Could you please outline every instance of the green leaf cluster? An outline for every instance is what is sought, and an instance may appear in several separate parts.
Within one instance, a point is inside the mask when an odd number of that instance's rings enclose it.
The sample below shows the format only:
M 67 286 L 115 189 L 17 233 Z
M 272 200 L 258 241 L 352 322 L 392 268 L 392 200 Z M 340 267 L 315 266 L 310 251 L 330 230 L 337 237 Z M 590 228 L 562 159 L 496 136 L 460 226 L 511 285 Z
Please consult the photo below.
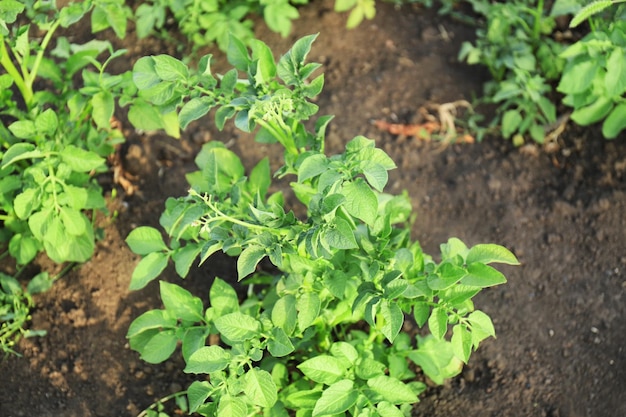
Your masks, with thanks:
M 612 6 L 619 3 L 624 3 L 624 0 L 597 0 L 587 4 L 581 8 L 577 12 L 570 22 L 570 27 L 573 28 L 579 25 L 586 20 Z
M 426 386 L 415 379 L 414 364 L 435 383 L 458 374 L 482 340 L 495 334 L 490 317 L 475 308 L 472 298 L 484 288 L 507 282 L 492 263 L 518 264 L 514 254 L 499 245 L 481 244 L 470 248 L 454 237 L 441 247 L 441 261 L 435 261 L 410 237 L 411 204 L 406 194 L 392 195 L 384 192 L 394 161 L 371 140 L 359 135 L 348 142 L 341 153 L 328 156 L 324 151 L 325 129 L 331 117 L 321 116 L 310 132 L 305 125 L 318 109 L 308 101 L 321 91 L 323 76 L 313 74 L 320 65 L 305 62 L 315 36 L 301 38 L 276 62 L 267 46 L 258 40 L 249 50 L 239 39 L 231 38 L 227 59 L 235 68 L 221 77 L 210 74 L 207 56 L 196 71 L 168 56 L 151 57 L 138 62 L 133 73 L 140 94 L 158 110 L 165 104 L 150 95 L 161 83 L 173 83 L 177 103 L 170 107 L 182 126 L 191 111 L 197 119 L 213 108 L 220 128 L 230 118 L 243 131 L 256 131 L 257 141 L 278 143 L 284 152 L 283 165 L 272 174 L 267 157 L 247 172 L 237 155 L 218 142 L 207 143 L 195 159 L 199 170 L 187 176 L 191 187 L 187 196 L 168 199 L 160 221 L 167 238 L 156 228 L 140 226 L 126 237 L 132 251 L 142 256 L 131 278 L 131 289 L 140 289 L 158 277 L 171 261 L 180 277 L 186 277 L 194 264 L 202 264 L 218 250 L 237 258 L 237 282 L 215 278 L 205 307 L 204 300 L 175 284 L 159 282 L 164 309 L 148 311 L 133 321 L 127 334 L 131 347 L 150 363 L 167 360 L 180 344 L 187 373 L 204 375 L 187 389 L 190 411 L 206 416 L 261 414 L 275 416 L 336 416 L 340 415 L 405 416 Z M 408 315 L 421 327 L 428 325 L 430 336 L 413 338 L 401 330 Z M 274 177 L 288 177 L 297 203 L 287 207 L 287 198 L 273 184 Z M 208 344 L 211 335 L 219 336 L 219 343 Z
M 124 50 L 116 51 L 109 42 L 94 40 L 78 46 L 57 33 L 59 28 L 66 29 L 82 20 L 90 19 L 93 33 L 110 28 L 120 37 L 125 36 L 127 20 L 132 14 L 123 0 L 93 0 L 81 2 L 65 2 L 62 7 L 55 2 L 0 0 L 0 119 L 0 200 L 0 245 L 17 263 L 18 273 L 43 250 L 53 262 L 84 262 L 92 256 L 98 231 L 94 226 L 96 211 L 107 212 L 102 190 L 96 181 L 96 176 L 107 171 L 106 159 L 124 139 L 121 132 L 110 125 L 116 106 L 129 104 L 136 90 L 130 74 L 110 75 L 105 70 L 110 61 L 124 54 Z M 7 284 L 14 288 L 10 277 L 2 277 L 6 295 L 0 297 L 0 308 L 3 324 L 1 338 L 3 350 L 21 334 L 38 334 L 24 331 L 22 326 L 28 319 L 28 309 L 32 307 L 31 288 L 25 293 L 7 292 Z M 30 283 L 42 281 L 35 276 Z
M 347 28 L 353 28 L 357 26 L 362 22 L 364 18 L 370 20 L 374 18 L 376 13 L 375 4 L 375 0 L 336 0 L 334 9 L 338 12 L 343 12 L 350 11 L 346 24 Z
M 46 332 L 42 330 L 26 330 L 27 324 L 31 318 L 30 311 L 34 305 L 32 295 L 48 290 L 51 283 L 47 273 L 42 272 L 31 279 L 26 289 L 23 289 L 18 281 L 13 277 L 0 273 L 0 350 L 6 355 L 10 354 L 19 355 L 13 348 L 21 337 L 32 337 L 45 335 Z
M 228 48 L 230 34 L 246 42 L 254 40 L 252 14 L 261 15 L 269 28 L 285 37 L 290 33 L 293 20 L 299 18 L 298 5 L 307 4 L 309 0 L 211 0 L 202 2 L 191 0 L 176 1 L 170 0 L 150 0 L 139 5 L 135 13 L 137 35 L 141 38 L 147 37 L 155 32 L 165 32 L 164 27 L 167 15 L 171 13 L 176 21 L 181 33 L 185 35 L 195 48 L 205 45 L 216 43 L 222 51 Z
M 107 170 L 105 158 L 114 152 L 114 146 L 124 140 L 120 132 L 110 127 L 117 101 L 121 104 L 128 102 L 136 90 L 129 74 L 111 75 L 105 72 L 108 62 L 126 52 L 114 50 L 109 42 L 93 41 L 83 45 L 71 44 L 65 37 L 59 37 L 53 51 L 49 48 L 54 32 L 61 27 L 68 27 L 91 14 L 93 31 L 111 27 L 118 33 L 124 34 L 127 15 L 123 2 L 107 0 L 69 4 L 59 9 L 53 3 L 35 4 L 3 0 L 1 9 L 6 11 L 0 17 L 0 65 L 6 72 L 0 76 L 0 83 L 3 87 L 0 114 L 7 123 L 0 128 L 0 214 L 3 224 L 0 240 L 7 245 L 9 254 L 21 265 L 28 263 L 42 250 L 55 262 L 83 262 L 90 258 L 94 249 L 95 236 L 92 212 L 105 210 L 105 202 L 94 176 Z M 21 16 L 31 18 L 30 24 L 19 24 Z M 102 64 L 97 58 L 108 53 L 108 57 Z M 37 81 L 46 88 L 41 90 L 34 89 Z M 45 34 L 42 38 L 34 35 L 36 29 Z
M 293 21 L 300 17 L 298 7 L 309 3 L 309 0 L 209 0 L 202 1 L 190 0 L 149 0 L 141 3 L 135 12 L 136 30 L 139 38 L 147 37 L 156 32 L 166 36 L 167 32 L 165 25 L 167 16 L 172 15 L 179 29 L 196 49 L 202 46 L 216 43 L 221 50 L 226 51 L 229 47 L 229 36 L 234 36 L 251 47 L 255 39 L 253 32 L 253 15 L 261 16 L 269 29 L 286 38 L 291 32 Z M 349 12 L 346 24 L 347 28 L 355 28 L 365 19 L 372 19 L 375 15 L 375 0 L 336 0 L 334 8 L 336 12 Z
M 625 99 L 626 87 L 626 25 L 623 19 L 617 18 L 604 25 L 602 30 L 595 30 L 563 51 L 560 56 L 567 61 L 557 88 L 559 92 L 565 94 L 563 103 L 573 108 L 571 119 L 581 126 L 585 126 L 601 122 L 603 136 L 608 139 L 613 139 L 626 128 L 626 103 Z
M 544 1 L 517 0 L 512 2 L 500 3 L 472 0 L 473 10 L 485 19 L 486 28 L 478 28 L 476 42 L 464 42 L 458 57 L 470 64 L 482 64 L 490 70 L 493 80 L 485 84 L 483 101 L 497 105 L 497 115 L 491 124 L 500 128 L 500 133 L 506 138 L 512 138 L 515 144 L 520 145 L 528 135 L 536 142 L 542 143 L 557 121 L 556 109 L 557 93 L 563 94 L 562 103 L 572 108 L 571 119 L 582 127 L 602 122 L 602 135 L 612 140 L 626 128 L 623 79 L 624 53 L 624 15 L 626 8 L 623 1 L 606 1 L 558 0 L 552 3 L 550 11 L 545 10 Z M 566 40 L 557 40 L 556 18 L 574 14 L 569 27 L 578 26 L 587 19 L 591 30 L 581 39 L 568 45 Z
M 497 115 L 491 124 L 500 126 L 501 134 L 506 138 L 514 138 L 516 143 L 523 142 L 522 136 L 529 136 L 538 143 L 543 143 L 545 136 L 545 126 L 552 124 L 557 119 L 553 96 L 554 91 L 551 83 L 560 76 L 565 61 L 557 55 L 564 47 L 550 37 L 555 27 L 556 14 L 545 15 L 543 1 L 517 0 L 504 3 L 477 0 L 471 2 L 475 11 L 485 19 L 485 26 L 476 30 L 477 40 L 473 43 L 465 41 L 458 56 L 469 64 L 480 64 L 488 67 L 493 79 L 484 85 L 484 102 L 497 104 Z
M 222 129 L 228 119 L 234 119 L 236 126 L 247 133 L 254 130 L 257 125 L 262 127 L 258 134 L 260 142 L 281 142 L 291 155 L 297 155 L 297 147 L 306 146 L 319 139 L 305 131 L 297 122 L 307 119 L 318 111 L 317 106 L 306 100 L 320 93 L 323 85 L 323 75 L 319 75 L 309 82 L 305 81 L 319 68 L 319 64 L 304 64 L 308 50 L 316 36 L 309 36 L 299 40 L 291 51 L 276 62 L 268 46 L 259 41 L 253 42 L 250 52 L 242 41 L 232 36 L 228 50 L 228 60 L 235 68 L 217 77 L 210 72 L 211 54 L 201 58 L 197 69 L 192 69 L 182 61 L 167 55 L 144 57 L 138 60 L 133 69 L 133 79 L 139 91 L 139 98 L 130 110 L 129 117 L 134 126 L 148 130 L 164 129 L 172 135 L 178 136 L 180 128 L 184 129 L 193 121 L 199 119 L 216 107 L 215 122 L 218 128 Z M 329 119 L 322 119 L 317 129 L 318 133 L 324 128 Z M 247 79 L 240 79 L 237 71 L 246 71 Z

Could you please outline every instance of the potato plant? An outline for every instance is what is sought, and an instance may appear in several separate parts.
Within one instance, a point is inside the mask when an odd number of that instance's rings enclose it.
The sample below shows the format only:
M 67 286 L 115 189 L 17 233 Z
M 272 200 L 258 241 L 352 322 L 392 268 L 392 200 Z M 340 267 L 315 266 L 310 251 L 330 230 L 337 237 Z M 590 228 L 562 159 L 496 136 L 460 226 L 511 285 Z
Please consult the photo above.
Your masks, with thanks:
M 43 330 L 39 330 L 27 329 L 27 322 L 31 319 L 30 311 L 34 304 L 32 296 L 48 289 L 53 281 L 46 272 L 42 272 L 31 279 L 26 289 L 22 288 L 18 280 L 11 276 L 0 272 L 0 350 L 6 355 L 11 354 L 21 356 L 13 348 L 21 337 L 27 337 L 42 336 L 47 333 Z
M 95 174 L 106 171 L 106 158 L 123 139 L 120 132 L 112 128 L 110 121 L 118 98 L 122 101 L 127 89 L 134 89 L 129 75 L 111 75 L 106 72 L 106 64 L 126 51 L 115 51 L 108 42 L 93 41 L 83 45 L 70 44 L 66 38 L 58 38 L 55 49 L 50 51 L 54 33 L 60 27 L 68 27 L 80 20 L 88 13 L 97 16 L 98 5 L 111 2 L 92 2 L 74 3 L 57 10 L 52 3 L 31 5 L 9 0 L 3 0 L 0 18 L 0 65 L 5 71 L 0 77 L 1 92 L 0 114 L 4 122 L 0 131 L 0 208 L 4 225 L 2 241 L 8 241 L 8 249 L 19 265 L 29 262 L 42 250 L 55 262 L 83 262 L 93 254 L 95 237 L 92 220 L 86 211 L 105 210 L 101 188 L 94 179 Z M 96 58 L 106 53 L 109 57 L 101 64 Z M 44 33 L 43 38 L 33 34 L 35 27 Z M 74 78 L 81 78 L 81 85 L 74 85 Z
M 66 38 L 58 36 L 58 29 L 67 28 L 90 16 L 93 32 L 111 27 L 119 36 L 124 36 L 130 11 L 121 0 L 98 0 L 67 4 L 57 9 L 56 2 L 0 0 L 0 147 L 0 244 L 4 255 L 12 257 L 17 265 L 17 274 L 42 251 L 56 263 L 87 261 L 93 253 L 98 232 L 94 225 L 96 212 L 106 212 L 105 200 L 96 176 L 109 170 L 105 160 L 124 139 L 121 133 L 110 125 L 116 105 L 128 103 L 136 90 L 129 74 L 111 75 L 105 71 L 110 61 L 124 54 L 124 50 L 115 50 L 109 42 L 95 40 L 81 45 L 73 44 Z M 25 293 L 16 292 L 11 277 L 2 277 L 4 294 L 0 299 L 0 323 L 7 341 L 3 346 L 9 347 L 8 334 L 4 330 L 26 322 L 17 318 L 32 305 L 30 289 L 42 287 L 32 283 Z
M 598 1 L 590 4 L 576 15 L 572 21 L 571 26 L 575 26 L 587 18 L 591 18 L 590 24 L 592 31 L 580 40 L 563 51 L 560 56 L 567 61 L 557 89 L 565 95 L 563 103 L 574 109 L 571 115 L 573 121 L 582 126 L 602 122 L 602 135 L 608 139 L 613 139 L 626 128 L 626 79 L 625 75 L 626 59 L 624 52 L 626 45 L 626 25 L 624 19 L 626 8 L 622 6 L 612 9 L 611 18 L 591 17 L 594 14 L 599 13 L 608 7 L 621 2 L 615 1 Z
M 564 62 L 558 55 L 563 46 L 549 37 L 555 26 L 555 16 L 544 14 L 544 1 L 517 0 L 505 3 L 476 0 L 471 2 L 475 11 L 485 17 L 485 27 L 476 29 L 477 39 L 474 43 L 467 41 L 463 43 L 458 57 L 470 64 L 482 64 L 488 68 L 493 79 L 484 85 L 484 102 L 497 105 L 497 115 L 492 124 L 500 126 L 502 135 L 506 138 L 513 138 L 518 143 L 523 143 L 523 136 L 530 136 L 535 142 L 543 143 L 545 135 L 544 127 L 556 121 L 557 117 L 553 94 L 554 88 L 551 84 L 560 76 Z
M 623 120 L 626 113 L 623 79 L 624 53 L 624 8 L 621 1 L 556 0 L 548 11 L 543 0 L 518 0 L 506 3 L 470 0 L 475 12 L 484 18 L 486 27 L 476 29 L 477 41 L 464 43 L 458 57 L 470 64 L 482 64 L 490 70 L 493 80 L 485 84 L 483 101 L 497 105 L 497 115 L 491 125 L 499 127 L 502 135 L 518 145 L 524 143 L 524 136 L 542 144 L 558 120 L 556 110 L 558 101 L 573 109 L 570 117 L 575 123 L 584 126 L 602 122 L 602 135 L 608 139 L 615 138 L 626 126 Z M 588 18 L 590 31 L 575 42 L 557 38 L 556 17 L 573 15 L 570 27 L 576 27 Z
M 140 3 L 135 12 L 138 37 L 143 38 L 157 32 L 165 33 L 166 18 L 171 14 L 182 34 L 188 38 L 194 48 L 216 42 L 221 50 L 227 50 L 230 34 L 234 35 L 246 43 L 254 38 L 252 14 L 263 16 L 264 21 L 271 30 L 285 37 L 291 32 L 292 22 L 300 17 L 298 6 L 307 4 L 310 0 L 210 0 L 206 1 L 184 0 L 148 0 Z M 358 26 L 363 19 L 372 19 L 375 15 L 375 0 L 336 0 L 334 8 L 336 12 L 349 12 L 346 25 L 349 29 Z
M 470 248 L 454 237 L 442 244 L 439 261 L 426 254 L 410 234 L 412 211 L 407 194 L 392 195 L 383 191 L 395 162 L 371 140 L 359 135 L 348 141 L 343 152 L 331 156 L 324 152 L 325 132 L 331 116 L 320 116 L 309 131 L 306 126 L 319 109 L 309 101 L 323 89 L 323 74 L 314 76 L 321 65 L 305 61 L 316 35 L 302 37 L 277 63 L 266 44 L 256 40 L 249 51 L 241 40 L 231 37 L 227 58 L 235 68 L 217 78 L 210 72 L 210 55 L 202 58 L 196 71 L 168 55 L 140 58 L 132 72 L 140 94 L 160 112 L 175 111 L 182 128 L 215 108 L 215 120 L 220 129 L 229 118 L 244 132 L 256 131 L 256 141 L 278 143 L 284 154 L 283 164 L 273 175 L 266 157 L 248 172 L 237 155 L 218 142 L 207 143 L 195 159 L 199 170 L 188 175 L 190 189 L 186 197 L 168 198 L 160 222 L 168 237 L 167 242 L 157 228 L 142 226 L 132 231 L 126 240 L 132 251 L 143 256 L 133 273 L 130 286 L 138 290 L 159 276 L 171 260 L 181 278 L 188 275 L 193 264 L 204 263 L 218 250 L 237 258 L 237 277 L 215 278 L 206 301 L 174 283 L 159 282 L 163 308 L 145 312 L 132 322 L 127 334 L 131 346 L 149 364 L 166 361 L 180 344 L 186 373 L 199 376 L 186 390 L 189 411 L 204 416 L 406 416 L 427 386 L 416 374 L 421 372 L 437 384 L 458 374 L 482 341 L 495 334 L 490 316 L 475 308 L 472 298 L 484 288 L 507 282 L 503 274 L 488 264 L 495 263 L 518 264 L 513 253 L 496 244 L 479 244 Z M 298 202 L 289 208 L 285 194 L 273 184 L 273 178 L 291 178 L 290 188 Z M 429 329 L 415 334 L 402 331 L 407 319 Z M 210 335 L 218 335 L 219 343 L 209 344 Z M 154 91 L 165 94 L 154 101 Z

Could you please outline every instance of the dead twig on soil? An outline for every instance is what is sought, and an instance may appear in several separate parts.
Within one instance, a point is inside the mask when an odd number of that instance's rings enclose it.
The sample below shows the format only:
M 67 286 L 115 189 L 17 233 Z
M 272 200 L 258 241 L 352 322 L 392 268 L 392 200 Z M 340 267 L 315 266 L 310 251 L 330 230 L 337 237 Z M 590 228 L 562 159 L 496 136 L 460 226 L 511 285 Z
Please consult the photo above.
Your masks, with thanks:
M 421 121 L 414 124 L 408 124 L 390 123 L 383 120 L 374 120 L 373 123 L 378 129 L 403 137 L 413 137 L 420 140 L 429 141 L 434 139 L 438 139 L 446 146 L 451 143 L 475 143 L 474 137 L 464 132 L 456 126 L 455 122 L 458 111 L 460 107 L 472 110 L 471 104 L 465 100 L 456 101 L 442 104 L 430 104 L 419 108 L 417 113 Z M 436 116 L 432 114 L 436 111 Z
M 561 147 L 558 142 L 559 137 L 563 133 L 568 122 L 571 114 L 571 112 L 567 112 L 559 117 L 555 122 L 545 127 L 544 129 L 546 133 L 543 146 L 545 151 L 548 153 L 553 153 L 559 150 Z
M 128 197 L 129 196 L 134 195 L 138 188 L 134 183 L 139 179 L 124 169 L 122 162 L 122 157 L 120 153 L 121 147 L 117 145 L 115 152 L 108 157 L 108 161 L 112 168 L 114 184 L 120 185 Z M 122 130 L 121 123 L 116 118 L 112 117 L 110 121 L 111 128 L 117 130 L 122 134 Z

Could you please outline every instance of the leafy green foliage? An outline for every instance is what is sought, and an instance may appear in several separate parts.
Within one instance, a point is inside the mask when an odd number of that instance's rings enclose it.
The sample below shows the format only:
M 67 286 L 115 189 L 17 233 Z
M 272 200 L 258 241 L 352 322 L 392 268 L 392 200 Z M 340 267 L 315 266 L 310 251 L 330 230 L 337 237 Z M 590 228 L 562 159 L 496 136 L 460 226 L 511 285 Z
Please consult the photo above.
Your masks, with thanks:
M 414 363 L 437 384 L 456 375 L 483 339 L 496 335 L 490 317 L 475 308 L 472 299 L 481 289 L 506 282 L 503 274 L 489 265 L 493 263 L 518 264 L 514 254 L 499 245 L 483 244 L 470 248 L 454 237 L 441 246 L 441 261 L 434 261 L 410 236 L 411 205 L 407 196 L 385 194 L 388 173 L 396 164 L 371 140 L 359 135 L 347 143 L 344 152 L 330 156 L 324 153 L 325 129 L 331 117 L 320 116 L 311 132 L 303 124 L 318 111 L 310 101 L 322 89 L 323 75 L 313 75 L 320 65 L 305 62 L 315 36 L 305 36 L 276 62 L 266 45 L 256 40 L 249 51 L 239 39 L 231 38 L 227 56 L 234 69 L 218 78 L 211 74 L 206 56 L 195 71 L 170 56 L 143 57 L 134 67 L 134 79 L 144 99 L 162 111 L 163 99 L 151 93 L 169 86 L 171 107 L 181 127 L 215 109 L 216 124 L 221 127 L 230 118 L 242 131 L 256 130 L 258 141 L 279 143 L 284 151 L 284 164 L 274 175 L 292 178 L 291 189 L 307 215 L 301 219 L 285 206 L 284 193 L 275 190 L 267 158 L 247 173 L 238 156 L 218 142 L 207 143 L 195 159 L 199 170 L 188 175 L 191 188 L 187 196 L 168 199 L 160 223 L 170 240 L 166 241 L 157 229 L 143 226 L 132 231 L 126 239 L 132 251 L 143 256 L 131 278 L 131 288 L 139 289 L 158 277 L 170 260 L 183 278 L 194 264 L 203 263 L 218 250 L 237 258 L 237 280 L 249 288 L 244 297 L 232 283 L 215 278 L 205 307 L 205 301 L 175 284 L 159 282 L 163 308 L 146 312 L 132 322 L 127 335 L 131 347 L 150 363 L 164 362 L 180 344 L 186 373 L 203 375 L 187 389 L 189 410 L 204 416 L 290 415 L 309 416 L 352 415 L 407 415 L 426 385 L 415 380 Z M 414 338 L 401 331 L 407 315 L 413 315 L 420 328 L 428 324 L 431 335 Z M 210 335 L 219 335 L 220 344 L 207 344 Z M 266 261 L 274 266 L 267 272 Z M 239 80 L 239 70 L 247 76 Z
M 48 274 L 44 272 L 39 274 L 32 278 L 26 290 L 23 289 L 15 278 L 2 273 L 0 273 L 0 350 L 5 354 L 11 354 L 20 355 L 12 348 L 21 337 L 31 337 L 44 335 L 47 332 L 39 330 L 26 330 L 27 323 L 30 319 L 30 310 L 33 306 L 32 294 L 33 295 L 47 290 L 51 284 Z
M 293 20 L 299 18 L 299 12 L 295 6 L 308 3 L 308 0 L 240 0 L 234 1 L 228 0 L 213 0 L 200 2 L 192 0 L 175 1 L 171 0 L 151 0 L 142 4 L 136 9 L 137 33 L 140 38 L 146 37 L 155 31 L 163 30 L 167 14 L 171 13 L 176 21 L 180 30 L 192 43 L 195 47 L 215 43 L 223 50 L 227 50 L 229 39 L 229 33 L 247 42 L 254 38 L 252 30 L 253 23 L 249 15 L 254 13 L 262 16 L 270 29 L 280 34 L 284 37 L 290 33 Z
M 563 66 L 563 61 L 558 55 L 562 49 L 561 45 L 549 37 L 555 26 L 555 16 L 545 16 L 542 1 L 517 0 L 505 3 L 478 1 L 471 1 L 475 11 L 486 18 L 486 29 L 479 28 L 476 32 L 477 38 L 475 44 L 465 41 L 458 56 L 467 63 L 486 65 L 494 79 L 485 84 L 485 101 L 498 105 L 498 115 L 492 123 L 501 125 L 501 134 L 506 138 L 515 137 L 518 143 L 522 136 L 529 136 L 536 142 L 543 143 L 545 135 L 544 127 L 556 121 L 556 113 L 551 82 L 559 77 Z
M 335 11 L 340 12 L 350 11 L 346 26 L 349 28 L 353 28 L 357 26 L 362 22 L 364 18 L 372 20 L 376 13 L 374 0 L 336 0 L 335 5 Z
M 626 56 L 623 51 L 626 46 L 626 25 L 622 17 L 625 10 L 621 7 L 616 10 L 613 18 L 597 19 L 592 26 L 596 29 L 563 51 L 560 56 L 567 61 L 557 89 L 565 95 L 563 103 L 575 109 L 571 115 L 572 120 L 580 125 L 585 126 L 602 121 L 602 135 L 608 139 L 613 139 L 626 128 L 626 105 L 624 99 L 626 91 Z M 588 16 L 606 9 L 604 1 L 598 4 L 592 3 L 580 12 L 577 16 Z
M 613 5 L 624 2 L 624 0 L 597 0 L 588 4 L 579 10 L 571 21 L 570 23 L 570 27 L 576 27 L 584 21 L 608 8 Z
M 486 84 L 483 101 L 497 105 L 497 116 L 491 125 L 498 125 L 504 138 L 513 138 L 514 143 L 522 145 L 525 135 L 542 144 L 548 129 L 557 122 L 556 110 L 557 92 L 565 95 L 562 103 L 573 108 L 571 119 L 579 125 L 585 126 L 602 122 L 602 133 L 605 138 L 615 138 L 625 127 L 626 107 L 623 102 L 624 29 L 623 20 L 625 6 L 616 7 L 609 12 L 608 8 L 624 1 L 597 1 L 589 3 L 581 0 L 558 0 L 553 3 L 550 13 L 546 14 L 543 1 L 518 0 L 504 3 L 471 0 L 474 10 L 486 19 L 486 29 L 477 29 L 476 43 L 464 42 L 459 57 L 468 63 L 486 65 L 494 79 Z M 569 27 L 579 26 L 585 19 L 589 19 L 590 33 L 571 45 L 555 40 L 555 17 L 574 14 Z
M 111 1 L 71 4 L 57 11 L 51 3 L 41 7 L 18 5 L 4 0 L 3 6 L 15 12 L 3 15 L 0 38 L 0 65 L 7 73 L 0 76 L 4 87 L 0 111 L 7 127 L 0 129 L 0 214 L 4 223 L 2 240 L 7 243 L 9 252 L 19 264 L 27 264 L 43 249 L 54 262 L 86 261 L 94 251 L 94 232 L 92 222 L 85 210 L 105 210 L 105 205 L 101 190 L 93 175 L 107 170 L 105 158 L 113 152 L 113 146 L 123 139 L 120 133 L 109 126 L 117 98 L 123 97 L 126 88 L 134 89 L 129 74 L 112 76 L 105 72 L 106 65 L 125 51 L 115 51 L 108 42 L 94 41 L 84 45 L 71 44 L 64 38 L 59 38 L 55 49 L 48 56 L 47 48 L 57 27 L 68 27 L 91 11 L 95 26 L 113 26 L 116 31 L 125 29 L 115 15 L 109 15 L 110 23 L 98 21 L 99 16 L 115 4 Z M 34 37 L 32 25 L 17 25 L 16 20 L 21 14 L 33 16 L 38 28 L 46 33 L 43 38 Z M 35 90 L 35 81 L 46 81 L 50 87 L 40 91 Z M 110 56 L 102 65 L 96 58 L 105 52 Z M 73 81 L 77 77 L 82 78 L 82 86 L 74 88 Z
M 95 246 L 94 213 L 106 210 L 104 198 L 95 176 L 108 170 L 105 159 L 114 152 L 114 146 L 123 140 L 121 132 L 112 128 L 110 123 L 117 103 L 126 105 L 136 90 L 130 74 L 110 75 L 105 70 L 110 61 L 126 51 L 115 51 L 109 42 L 94 40 L 82 45 L 72 44 L 64 37 L 54 37 L 59 28 L 66 28 L 90 16 L 93 32 L 110 28 L 120 36 L 124 36 L 130 11 L 121 0 L 97 0 L 56 7 L 56 2 L 19 2 L 12 0 L 0 0 L 0 9 L 0 185 L 0 243 L 21 269 L 43 251 L 55 262 L 83 262 L 91 257 Z M 0 299 L 3 323 L 2 347 L 8 346 L 7 337 L 15 335 L 27 318 L 28 308 L 32 306 L 31 291 L 19 292 L 9 277 L 2 277 L 5 293 Z M 51 51 L 53 39 L 57 43 Z M 105 55 L 104 63 L 98 59 Z
M 169 13 L 173 16 L 182 34 L 186 36 L 195 48 L 205 45 L 216 43 L 220 49 L 227 51 L 229 43 L 229 36 L 233 35 L 247 44 L 254 40 L 252 15 L 262 16 L 269 29 L 285 37 L 290 34 L 293 22 L 300 17 L 298 6 L 308 4 L 310 0 L 210 0 L 206 1 L 186 0 L 151 0 L 141 3 L 135 12 L 137 36 L 142 39 L 156 32 L 166 32 L 164 26 Z M 355 28 L 365 19 L 372 19 L 375 15 L 375 0 L 336 0 L 334 9 L 338 12 L 349 12 L 346 24 L 348 28 Z

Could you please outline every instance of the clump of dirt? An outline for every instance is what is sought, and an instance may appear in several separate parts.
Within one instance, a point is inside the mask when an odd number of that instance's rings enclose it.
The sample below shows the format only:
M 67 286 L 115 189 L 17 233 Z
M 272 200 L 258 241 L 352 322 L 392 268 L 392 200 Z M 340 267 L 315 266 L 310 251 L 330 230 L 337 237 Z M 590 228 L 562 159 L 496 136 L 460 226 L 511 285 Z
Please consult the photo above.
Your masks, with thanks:
M 493 317 L 498 337 L 485 342 L 472 357 L 463 374 L 441 387 L 431 387 L 414 409 L 414 416 L 500 416 L 603 417 L 625 415 L 626 355 L 624 351 L 626 267 L 626 148 L 623 136 L 613 141 L 604 141 L 596 127 L 585 129 L 568 126 L 560 137 L 558 152 L 549 154 L 530 146 L 524 153 L 497 137 L 479 143 L 443 145 L 410 137 L 399 137 L 377 129 L 372 120 L 405 123 L 417 123 L 421 106 L 473 99 L 488 74 L 478 68 L 461 65 L 456 58 L 461 42 L 473 37 L 473 29 L 414 6 L 397 7 L 384 3 L 378 5 L 376 18 L 348 32 L 345 28 L 346 16 L 332 12 L 333 1 L 323 0 L 305 6 L 291 36 L 283 40 L 258 23 L 257 36 L 269 44 L 276 53 L 284 53 L 299 36 L 320 32 L 309 59 L 322 63 L 327 85 L 317 102 L 323 114 L 336 114 L 328 135 L 328 152 L 340 152 L 347 141 L 360 134 L 370 137 L 395 160 L 399 168 L 390 175 L 390 192 L 408 191 L 418 216 L 413 233 L 429 254 L 437 255 L 439 244 L 456 235 L 470 245 L 489 241 L 512 248 L 523 266 L 502 268 L 510 282 L 479 294 L 475 305 Z M 267 154 L 276 161 L 276 150 L 230 130 L 218 133 L 210 120 L 196 121 L 179 141 L 160 135 L 139 135 L 124 124 L 129 141 L 121 151 L 123 166 L 137 177 L 135 194 L 110 201 L 111 210 L 119 213 L 114 221 L 104 221 L 106 238 L 98 244 L 95 258 L 64 276 L 49 292 L 38 296 L 31 327 L 49 331 L 46 337 L 24 340 L 18 346 L 23 358 L 12 357 L 0 362 L 0 416 L 63 416 L 67 417 L 134 416 L 157 399 L 187 387 L 191 379 L 181 371 L 182 361 L 176 357 L 158 366 L 143 363 L 128 347 L 125 334 L 130 322 L 142 312 L 159 306 L 156 282 L 137 292 L 128 292 L 129 279 L 137 260 L 123 240 L 136 225 L 157 225 L 166 197 L 186 194 L 185 173 L 194 169 L 193 159 L 202 142 L 222 140 L 250 166 Z M 233 259 L 217 256 L 184 283 L 196 294 L 206 299 L 213 276 L 235 277 Z M 123 71 L 142 55 L 177 51 L 171 45 L 130 37 L 123 43 L 133 55 L 117 68 Z M 215 50 L 215 68 L 226 68 L 226 59 Z M 171 268 L 162 279 L 180 282 Z M 40 267 L 50 266 L 42 259 Z

